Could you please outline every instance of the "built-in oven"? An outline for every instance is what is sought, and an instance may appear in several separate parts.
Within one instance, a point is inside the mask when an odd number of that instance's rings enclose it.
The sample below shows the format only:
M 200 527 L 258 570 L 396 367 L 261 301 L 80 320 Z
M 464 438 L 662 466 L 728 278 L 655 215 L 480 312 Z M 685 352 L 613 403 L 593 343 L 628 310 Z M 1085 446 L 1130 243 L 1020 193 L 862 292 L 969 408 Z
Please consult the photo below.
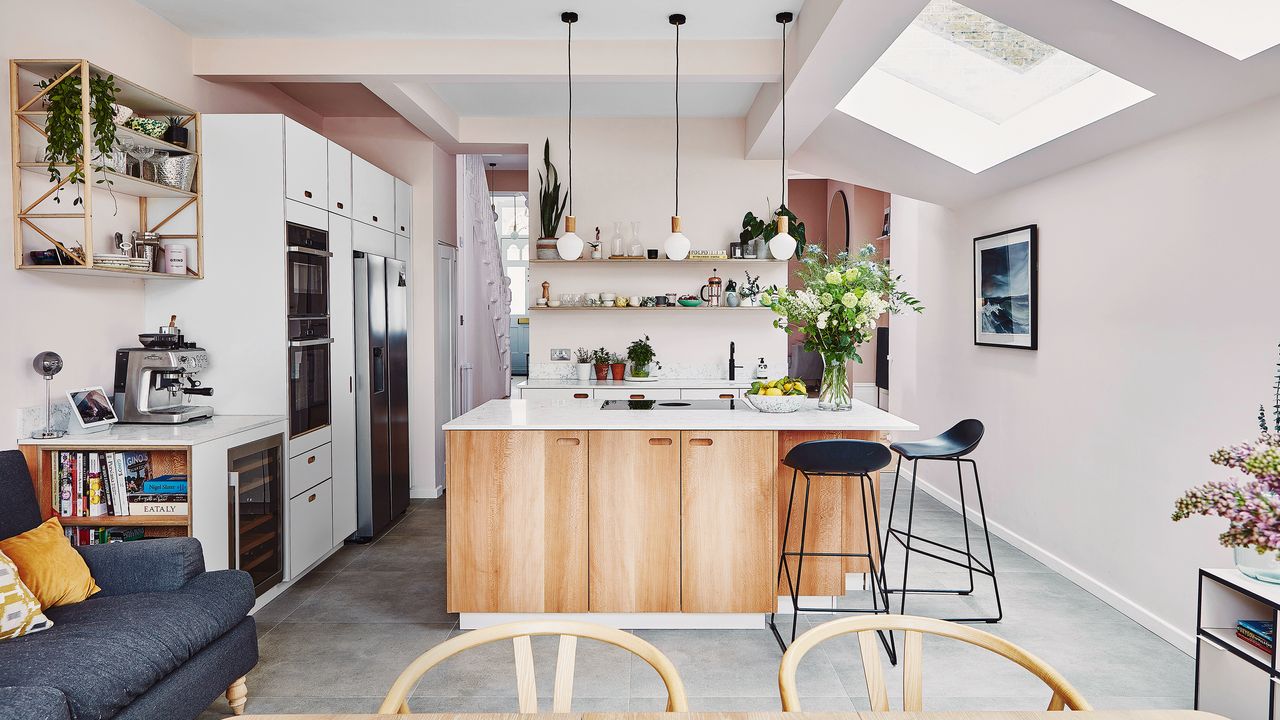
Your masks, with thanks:
M 295 223 L 287 223 L 288 322 L 289 342 L 288 358 L 290 438 L 328 426 L 331 420 L 330 355 L 331 336 L 329 330 L 329 253 L 327 232 Z
M 329 285 L 329 253 L 327 231 L 287 222 L 288 318 L 316 318 L 327 317 L 329 313 L 328 289 Z

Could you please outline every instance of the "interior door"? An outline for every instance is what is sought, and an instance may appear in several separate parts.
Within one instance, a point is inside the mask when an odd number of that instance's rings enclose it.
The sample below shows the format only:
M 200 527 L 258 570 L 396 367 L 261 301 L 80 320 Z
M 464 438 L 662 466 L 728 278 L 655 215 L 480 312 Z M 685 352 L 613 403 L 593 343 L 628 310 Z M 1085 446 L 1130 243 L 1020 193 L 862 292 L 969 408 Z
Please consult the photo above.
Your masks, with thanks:
M 408 397 L 408 307 L 409 293 L 407 264 L 401 260 L 385 259 L 387 373 L 389 464 L 389 520 L 404 513 L 408 509 L 410 484 Z
M 446 461 L 445 434 L 440 426 L 457 416 L 458 394 L 456 384 L 458 378 L 457 363 L 458 352 L 457 343 L 457 249 L 449 244 L 437 243 L 435 298 L 436 317 L 435 321 L 436 351 L 435 385 L 436 391 L 436 486 L 443 489 L 446 483 Z

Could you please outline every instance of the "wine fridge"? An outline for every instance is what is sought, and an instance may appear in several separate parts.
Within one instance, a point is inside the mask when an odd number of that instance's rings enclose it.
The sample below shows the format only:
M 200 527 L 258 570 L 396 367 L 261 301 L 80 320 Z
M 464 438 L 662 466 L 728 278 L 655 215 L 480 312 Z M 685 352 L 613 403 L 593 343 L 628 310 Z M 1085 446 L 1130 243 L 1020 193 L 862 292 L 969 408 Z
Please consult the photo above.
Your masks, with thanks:
M 228 453 L 230 567 L 248 572 L 252 578 L 256 595 L 260 596 L 282 580 L 284 565 L 284 504 L 283 435 L 277 435 L 230 449 Z

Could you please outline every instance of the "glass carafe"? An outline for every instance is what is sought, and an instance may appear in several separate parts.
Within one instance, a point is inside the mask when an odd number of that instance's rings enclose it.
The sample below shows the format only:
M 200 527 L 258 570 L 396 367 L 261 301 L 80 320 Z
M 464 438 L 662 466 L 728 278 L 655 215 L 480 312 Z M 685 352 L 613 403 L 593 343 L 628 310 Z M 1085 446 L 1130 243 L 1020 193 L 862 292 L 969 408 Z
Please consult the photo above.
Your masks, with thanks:
M 624 224 L 620 221 L 614 222 L 614 230 L 611 239 L 611 256 L 616 257 L 622 257 L 626 255 L 626 249 L 622 229 Z
M 644 257 L 645 253 L 645 249 L 640 236 L 640 221 L 631 221 L 631 235 L 629 255 L 632 257 Z

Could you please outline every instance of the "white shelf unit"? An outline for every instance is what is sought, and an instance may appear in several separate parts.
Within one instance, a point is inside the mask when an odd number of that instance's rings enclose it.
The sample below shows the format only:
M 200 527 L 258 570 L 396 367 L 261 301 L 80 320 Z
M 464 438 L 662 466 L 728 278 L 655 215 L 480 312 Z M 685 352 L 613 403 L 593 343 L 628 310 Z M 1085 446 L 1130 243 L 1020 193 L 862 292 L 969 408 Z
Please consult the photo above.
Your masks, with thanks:
M 1253 580 L 1235 569 L 1201 569 L 1199 576 L 1198 597 L 1195 708 L 1199 710 L 1214 713 L 1237 720 L 1280 720 L 1280 674 L 1273 656 L 1235 636 L 1237 620 L 1276 621 L 1280 606 L 1280 586 Z

